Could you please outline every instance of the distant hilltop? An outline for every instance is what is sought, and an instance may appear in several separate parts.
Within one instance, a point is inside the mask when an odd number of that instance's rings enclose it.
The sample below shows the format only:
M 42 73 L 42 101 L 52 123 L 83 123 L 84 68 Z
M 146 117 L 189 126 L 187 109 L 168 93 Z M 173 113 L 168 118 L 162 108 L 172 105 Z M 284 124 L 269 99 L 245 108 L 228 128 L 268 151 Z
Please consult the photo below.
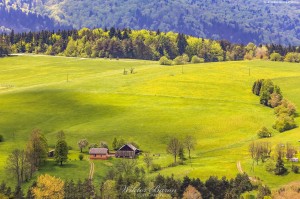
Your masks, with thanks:
M 260 0 L 256 1 L 246 0 L 206 0 L 202 1 L 190 0 L 160 0 L 155 1 L 133 0 L 112 0 L 108 1 L 92 0 L 83 0 L 79 1 L 69 0 L 63 0 L 59 1 L 51 0 L 30 0 L 26 1 L 8 0 L 0 5 L 1 10 L 0 15 L 0 25 L 2 30 L 13 29 L 17 32 L 28 31 L 30 30 L 39 31 L 43 29 L 52 30 L 72 28 L 79 29 L 83 27 L 93 28 L 96 27 L 109 27 L 139 29 L 143 29 L 179 32 L 197 37 L 215 39 L 225 39 L 232 42 L 245 44 L 252 42 L 259 44 L 272 43 L 286 45 L 300 45 L 300 2 L 294 1 L 268 1 Z M 31 13 L 30 15 L 21 13 Z

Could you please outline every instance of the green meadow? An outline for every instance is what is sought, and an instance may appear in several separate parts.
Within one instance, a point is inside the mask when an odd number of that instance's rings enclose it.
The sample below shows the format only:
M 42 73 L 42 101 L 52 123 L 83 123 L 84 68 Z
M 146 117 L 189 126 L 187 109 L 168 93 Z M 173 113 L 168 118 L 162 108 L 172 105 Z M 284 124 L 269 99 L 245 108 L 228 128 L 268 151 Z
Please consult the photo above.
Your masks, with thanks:
M 69 160 L 63 167 L 56 166 L 55 162 L 51 160 L 35 174 L 47 173 L 65 179 L 82 179 L 88 177 L 89 171 L 88 155 L 82 162 L 78 160 L 79 151 L 77 141 L 85 137 L 91 143 L 99 143 L 104 140 L 111 146 L 114 137 L 121 138 L 138 143 L 141 150 L 161 155 L 154 158 L 154 162 L 164 167 L 159 172 L 150 174 L 150 177 L 158 174 L 171 175 L 181 178 L 186 175 L 206 180 L 210 175 L 233 177 L 238 173 L 236 165 L 240 160 L 243 170 L 252 176 L 256 176 L 273 189 L 292 181 L 300 180 L 300 176 L 291 172 L 287 175 L 280 177 L 267 173 L 261 163 L 252 171 L 252 161 L 247 147 L 250 143 L 258 139 L 256 131 L 264 125 L 273 131 L 274 136 L 266 140 L 273 144 L 290 142 L 300 150 L 300 128 L 278 134 L 272 127 L 276 117 L 272 110 L 259 104 L 259 98 L 251 93 L 253 81 L 262 78 L 270 78 L 281 87 L 284 96 L 300 108 L 300 64 L 264 61 L 249 61 L 191 64 L 180 66 L 160 66 L 157 62 L 138 60 L 83 59 L 77 58 L 23 55 L 0 59 L 0 133 L 4 136 L 5 142 L 0 143 L 0 180 L 11 181 L 11 177 L 4 170 L 7 156 L 14 148 L 25 148 L 27 141 L 32 130 L 38 128 L 45 134 L 50 147 L 54 147 L 56 142 L 56 133 L 61 130 L 65 132 L 67 142 L 72 148 Z M 192 159 L 187 161 L 185 165 L 167 167 L 174 159 L 166 153 L 166 145 L 171 137 L 183 138 L 187 135 L 195 136 L 198 145 L 192 152 Z M 117 160 L 95 161 L 95 170 L 94 181 L 100 182 L 105 173 Z M 142 156 L 137 163 L 143 166 Z M 134 74 L 130 74 L 130 68 L 134 68 Z M 123 75 L 124 69 L 128 71 L 128 75 Z M 296 118 L 297 124 L 300 125 L 300 119 Z

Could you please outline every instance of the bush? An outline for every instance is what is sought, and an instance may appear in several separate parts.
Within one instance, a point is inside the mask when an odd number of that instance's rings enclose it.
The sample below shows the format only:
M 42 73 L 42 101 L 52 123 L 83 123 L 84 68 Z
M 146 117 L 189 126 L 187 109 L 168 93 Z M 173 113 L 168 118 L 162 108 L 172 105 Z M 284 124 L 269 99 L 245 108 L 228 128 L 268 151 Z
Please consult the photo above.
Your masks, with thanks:
M 299 173 L 299 166 L 293 165 L 292 166 L 292 171 L 297 174 Z
M 185 64 L 184 60 L 182 56 L 178 56 L 173 60 L 175 65 L 181 65 Z
M 282 56 L 278 53 L 275 52 L 270 55 L 270 60 L 273 61 L 282 61 Z
M 252 93 L 258 96 L 260 95 L 261 88 L 263 83 L 264 79 L 260 79 L 256 81 L 255 81 L 252 87 Z
M 202 58 L 197 57 L 199 56 L 194 55 L 191 60 L 191 63 L 204 63 L 204 59 Z
M 83 154 L 79 154 L 78 158 L 79 156 L 79 160 L 83 160 L 84 157 Z
M 274 125 L 273 124 L 273 128 L 279 131 L 280 132 L 282 132 L 293 129 L 294 128 L 296 128 L 296 124 L 293 117 L 290 116 L 285 114 L 281 114 L 277 119 Z
M 161 166 L 158 164 L 152 164 L 151 170 L 153 171 L 157 171 L 161 170 Z
M 275 164 L 274 160 L 270 159 L 266 162 L 265 167 L 266 171 L 272 173 L 274 172 L 276 166 L 276 162 Z
M 0 135 L 0 142 L 3 142 L 4 140 L 4 139 L 3 135 Z
M 285 114 L 293 117 L 294 115 L 295 117 L 296 112 L 296 108 L 294 104 L 285 99 L 283 100 L 282 100 L 280 105 L 275 108 L 274 111 L 277 116 L 279 116 L 283 114 Z
M 300 61 L 300 53 L 290 52 L 285 56 L 285 57 L 284 61 L 289 62 L 294 62 L 299 63 Z
M 258 137 L 261 138 L 266 138 L 271 137 L 271 133 L 266 127 L 262 127 L 257 133 Z
M 162 65 L 172 65 L 172 61 L 167 58 L 166 56 L 162 56 L 159 61 L 159 64 Z

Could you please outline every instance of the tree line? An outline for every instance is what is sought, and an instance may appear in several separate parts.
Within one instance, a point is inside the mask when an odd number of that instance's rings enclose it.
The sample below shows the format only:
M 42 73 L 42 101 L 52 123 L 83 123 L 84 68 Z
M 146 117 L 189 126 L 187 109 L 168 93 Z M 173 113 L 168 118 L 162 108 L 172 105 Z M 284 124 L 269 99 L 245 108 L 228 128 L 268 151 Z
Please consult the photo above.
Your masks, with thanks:
M 225 40 L 214 40 L 195 37 L 179 33 L 143 30 L 131 30 L 130 28 L 118 29 L 111 27 L 110 29 L 106 29 L 97 28 L 93 29 L 83 28 L 79 30 L 68 30 L 48 31 L 16 33 L 13 31 L 9 34 L 1 34 L 2 42 L 9 47 L 9 52 L 16 53 L 30 53 L 76 57 L 107 58 L 129 58 L 151 60 L 158 60 L 163 57 L 170 60 L 177 59 L 176 63 L 181 64 L 190 60 L 194 60 L 194 63 L 205 62 L 212 62 L 251 59 L 270 59 L 276 61 L 284 61 L 299 62 L 299 56 L 300 48 L 295 46 L 269 45 L 262 45 L 256 46 L 253 42 L 246 45 L 231 43 Z
M 296 116 L 296 108 L 294 104 L 285 98 L 283 96 L 281 90 L 279 86 L 274 84 L 272 80 L 268 79 L 260 79 L 256 81 L 255 81 L 252 87 L 252 93 L 258 96 L 260 96 L 260 103 L 264 105 L 269 107 L 274 108 L 274 112 L 277 118 L 274 125 L 272 127 L 280 132 L 283 132 L 297 127 L 297 126 L 294 119 Z M 262 135 L 262 137 L 269 134 L 267 128 L 262 131 L 258 133 Z
M 44 165 L 48 157 L 48 147 L 47 140 L 40 130 L 36 129 L 32 131 L 32 132 L 25 148 L 26 149 L 16 149 L 11 152 L 7 159 L 7 162 L 5 168 L 7 172 L 12 178 L 16 180 L 17 187 L 21 187 L 24 182 L 28 182 L 33 176 L 33 175 L 38 169 Z M 59 131 L 57 135 L 57 142 L 55 146 L 54 157 L 57 163 L 61 164 L 67 161 L 68 153 L 68 148 L 67 144 L 65 140 L 65 135 L 63 131 Z

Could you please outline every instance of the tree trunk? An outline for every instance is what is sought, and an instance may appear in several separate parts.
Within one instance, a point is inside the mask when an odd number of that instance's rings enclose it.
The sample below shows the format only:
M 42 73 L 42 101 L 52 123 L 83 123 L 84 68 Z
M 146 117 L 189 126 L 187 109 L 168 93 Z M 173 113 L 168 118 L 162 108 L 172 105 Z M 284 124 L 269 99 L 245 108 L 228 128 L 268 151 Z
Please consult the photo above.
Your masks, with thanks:
M 175 162 L 176 164 L 176 155 L 174 155 Z
M 188 150 L 189 152 L 189 159 L 191 159 L 190 154 L 190 150 Z
M 82 148 L 80 148 L 81 152 L 82 154 Z
M 60 161 L 60 166 L 62 166 L 62 161 Z

